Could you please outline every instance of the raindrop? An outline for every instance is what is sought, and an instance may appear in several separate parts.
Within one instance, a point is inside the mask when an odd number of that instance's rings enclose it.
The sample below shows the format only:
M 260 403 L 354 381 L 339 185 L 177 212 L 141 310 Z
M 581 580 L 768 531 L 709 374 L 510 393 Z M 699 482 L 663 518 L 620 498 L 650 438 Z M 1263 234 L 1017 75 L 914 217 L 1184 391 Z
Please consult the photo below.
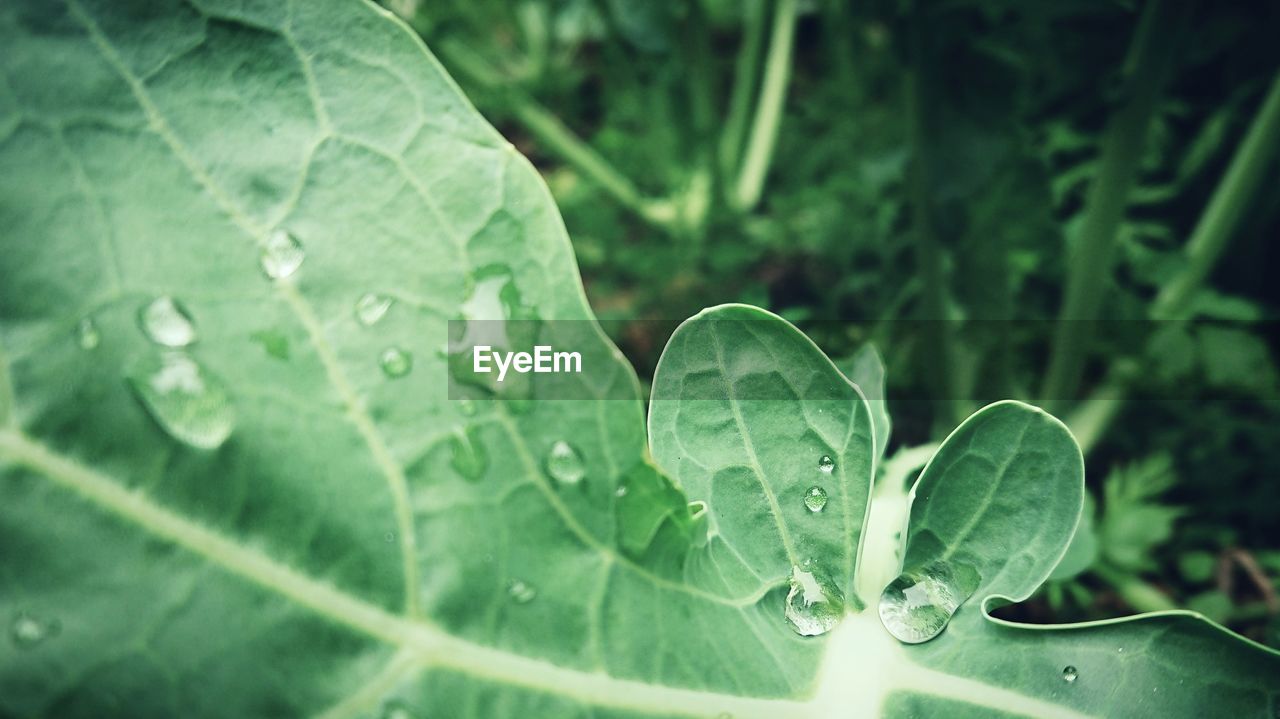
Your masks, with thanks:
M 519 579 L 513 579 L 508 582 L 507 589 L 508 594 L 517 604 L 526 604 L 532 601 L 537 595 L 537 589 L 530 584 Z
M 354 310 L 355 316 L 360 324 L 367 327 L 373 325 L 383 318 L 393 304 L 393 298 L 378 295 L 371 293 L 366 293 L 357 300 Z
M 628 487 L 625 485 L 619 485 L 615 490 L 615 496 L 619 498 L 625 497 L 628 493 Z
M 396 538 L 396 534 L 393 532 L 387 531 L 389 532 L 384 533 L 383 538 L 384 542 L 389 544 L 395 542 Z
M 584 463 L 581 456 L 576 449 L 563 440 L 558 440 L 552 446 L 546 461 L 546 470 L 550 476 L 562 483 L 571 485 L 579 483 L 585 476 L 586 472 Z
M 169 352 L 159 355 L 150 355 L 129 375 L 129 380 L 139 400 L 165 432 L 178 441 L 199 449 L 217 449 L 230 435 L 235 425 L 235 412 L 226 389 L 217 379 L 205 372 L 195 360 L 183 353 Z
M 947 563 L 935 562 L 919 570 L 903 572 L 886 587 L 880 599 L 879 612 L 883 624 L 894 637 L 905 643 L 914 644 L 928 641 L 942 632 L 959 606 L 975 591 L 980 581 L 977 571 L 967 564 L 953 562 Z
M 415 715 L 406 704 L 398 700 L 393 700 L 385 704 L 380 715 L 380 719 L 415 719 Z
M 823 455 L 820 459 L 818 465 L 819 470 L 828 474 L 832 473 L 835 467 L 835 461 L 828 455 Z
M 151 341 L 165 347 L 178 348 L 187 346 L 195 342 L 197 336 L 194 324 L 190 315 L 183 305 L 169 296 L 160 296 L 139 310 L 138 318 L 140 326 Z
M 489 462 L 487 452 L 473 429 L 469 428 L 465 431 L 458 431 L 450 438 L 451 455 L 450 466 L 467 480 L 476 481 L 482 478 L 488 469 Z
M 78 345 L 85 350 L 92 350 L 99 346 L 101 339 L 100 333 L 96 325 L 91 318 L 85 317 L 79 321 L 75 329 L 75 335 Z
M 1068 665 L 1062 671 L 1062 679 L 1068 683 L 1072 683 L 1076 681 L 1078 677 L 1078 671 L 1076 667 Z
M 457 400 L 457 407 L 459 411 L 463 416 L 470 417 L 475 415 L 477 410 L 474 400 L 466 398 Z
M 826 491 L 821 487 L 816 485 L 809 488 L 805 493 L 803 501 L 807 509 L 812 513 L 817 513 L 822 511 L 825 507 L 828 501 L 828 496 Z
M 60 629 L 60 623 L 56 620 L 45 621 L 26 613 L 19 613 L 12 622 L 10 632 L 13 643 L 20 648 L 31 648 L 50 638 L 56 636 Z
M 391 378 L 399 378 L 408 374 L 412 368 L 412 355 L 406 351 L 396 347 L 388 347 L 379 356 L 379 363 L 385 375 Z
M 473 386 L 491 394 L 500 394 L 509 399 L 526 397 L 532 389 L 528 375 L 511 372 L 500 383 L 496 372 L 478 373 L 474 371 L 474 347 L 488 346 L 499 352 L 530 351 L 536 345 L 541 324 L 535 309 L 524 303 L 510 267 L 496 264 L 480 268 L 472 278 L 471 291 L 460 307 L 460 318 L 449 322 L 449 339 L 446 353 L 451 382 Z
M 282 229 L 278 229 L 268 236 L 262 248 L 260 255 L 260 264 L 265 274 L 272 279 L 283 279 L 289 277 L 295 272 L 305 259 L 305 252 L 301 244 L 293 235 Z
M 790 588 L 785 601 L 784 617 L 794 631 L 801 636 L 818 636 L 826 633 L 836 626 L 844 614 L 844 598 L 833 582 L 824 576 L 793 566 L 790 582 Z

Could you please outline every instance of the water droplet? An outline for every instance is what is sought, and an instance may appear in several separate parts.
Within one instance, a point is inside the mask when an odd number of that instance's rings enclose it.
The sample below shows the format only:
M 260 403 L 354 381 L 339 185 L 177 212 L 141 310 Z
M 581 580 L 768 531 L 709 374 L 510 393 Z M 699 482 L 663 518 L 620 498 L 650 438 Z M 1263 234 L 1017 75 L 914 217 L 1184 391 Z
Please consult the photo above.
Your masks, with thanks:
M 981 578 L 971 566 L 953 561 L 948 563 L 935 562 L 919 570 L 903 572 L 883 590 L 879 605 L 879 613 L 883 624 L 894 637 L 903 642 L 913 644 L 928 641 L 942 632 L 957 609 L 976 590 Z
M 92 350 L 99 346 L 101 339 L 100 333 L 96 325 L 91 318 L 85 317 L 79 321 L 75 329 L 75 335 L 78 345 L 85 350 Z
M 384 542 L 389 544 L 395 542 L 396 538 L 396 533 L 388 531 L 384 534 L 383 538 Z
M 391 378 L 399 378 L 408 374 L 412 368 L 412 354 L 397 347 L 391 347 L 384 350 L 379 356 L 379 363 L 385 375 Z
M 149 355 L 130 372 L 129 380 L 139 400 L 165 432 L 178 441 L 199 449 L 214 449 L 222 445 L 232 432 L 235 422 L 235 412 L 226 389 L 217 379 L 210 375 L 191 357 L 177 352 L 169 352 L 159 355 Z
M 526 604 L 533 600 L 537 595 L 537 589 L 527 582 L 517 579 L 513 579 L 508 582 L 507 589 L 508 594 L 517 604 Z
M 818 636 L 826 633 L 836 626 L 844 614 L 844 599 L 838 588 L 827 577 L 793 566 L 789 589 L 785 602 L 784 617 L 794 631 L 801 636 Z
M 832 473 L 835 467 L 835 461 L 828 455 L 823 455 L 820 459 L 818 465 L 819 470 L 828 474 Z
M 565 484 L 578 484 L 585 476 L 586 472 L 584 463 L 579 452 L 562 439 L 553 444 L 546 460 L 546 471 L 555 479 Z
M 1067 665 L 1062 671 L 1062 676 L 1063 680 L 1069 683 L 1072 683 L 1076 681 L 1078 677 L 1078 670 L 1073 666 Z
M 380 715 L 380 719 L 415 719 L 415 715 L 411 709 L 404 703 L 398 700 L 393 700 L 388 702 L 384 705 Z
M 449 323 L 449 340 L 446 350 L 450 381 L 476 387 L 490 394 L 500 394 L 509 399 L 526 397 L 532 389 L 530 375 L 514 372 L 507 373 L 502 382 L 498 382 L 496 372 L 480 373 L 474 372 L 474 347 L 483 345 L 491 347 L 495 352 L 531 352 L 536 345 L 541 323 L 534 309 L 524 303 L 509 266 L 495 264 L 480 268 L 474 275 L 471 292 L 460 307 L 460 318 Z
M 816 485 L 809 488 L 805 493 L 803 501 L 807 509 L 812 513 L 817 513 L 822 511 L 825 507 L 828 501 L 828 493 L 821 487 Z
M 625 497 L 628 493 L 628 488 L 624 485 L 619 485 L 615 490 L 615 496 L 619 498 Z
M 282 229 L 278 229 L 269 235 L 262 248 L 260 255 L 260 264 L 265 274 L 272 279 L 282 279 L 291 276 L 305 260 L 305 252 L 301 244 L 293 235 Z
M 366 293 L 357 300 L 354 310 L 356 318 L 360 324 L 367 327 L 375 324 L 384 317 L 394 302 L 392 298 L 378 295 L 371 293 Z
M 19 613 L 12 622 L 10 632 L 13 643 L 20 648 L 31 648 L 58 634 L 60 629 L 60 623 L 56 620 L 43 620 L 26 613 Z
M 182 304 L 169 296 L 160 296 L 139 310 L 138 318 L 140 326 L 151 341 L 164 347 L 179 348 L 192 344 L 197 338 L 195 327 L 190 315 Z
M 473 400 L 466 398 L 457 400 L 457 408 L 462 415 L 466 417 L 471 417 L 475 415 L 477 410 L 475 402 Z
M 458 431 L 450 438 L 451 456 L 450 466 L 467 480 L 474 481 L 481 479 L 487 471 L 489 462 L 487 453 L 474 428 L 468 428 L 464 431 Z

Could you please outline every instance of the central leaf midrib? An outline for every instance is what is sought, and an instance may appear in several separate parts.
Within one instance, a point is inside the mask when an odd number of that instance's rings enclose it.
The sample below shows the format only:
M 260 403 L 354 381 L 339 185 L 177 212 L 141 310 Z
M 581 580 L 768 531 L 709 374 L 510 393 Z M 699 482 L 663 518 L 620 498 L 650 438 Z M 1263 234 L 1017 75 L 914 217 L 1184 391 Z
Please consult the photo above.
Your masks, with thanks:
M 483 680 L 571 698 L 586 704 L 676 715 L 715 714 L 727 709 L 741 717 L 802 716 L 806 703 L 729 695 L 617 678 L 600 672 L 585 672 L 463 639 L 423 620 L 394 615 L 340 589 L 307 576 L 217 532 L 170 511 L 104 475 L 54 451 L 13 429 L 0 430 L 0 456 L 49 478 L 56 485 L 73 492 L 98 507 L 151 534 L 173 542 L 233 574 L 351 630 L 394 647 L 411 648 L 419 655 L 421 666 L 447 669 Z

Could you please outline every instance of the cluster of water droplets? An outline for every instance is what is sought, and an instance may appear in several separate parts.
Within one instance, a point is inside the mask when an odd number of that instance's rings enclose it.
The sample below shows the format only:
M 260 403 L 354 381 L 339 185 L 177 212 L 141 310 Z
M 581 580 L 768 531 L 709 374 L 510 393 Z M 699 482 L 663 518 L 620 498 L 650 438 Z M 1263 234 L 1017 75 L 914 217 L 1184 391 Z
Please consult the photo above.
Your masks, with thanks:
M 518 604 L 526 604 L 534 600 L 538 593 L 536 587 L 526 581 L 518 579 L 511 579 L 507 585 L 507 593 L 511 600 Z
M 913 644 L 928 641 L 942 632 L 960 605 L 974 593 L 980 582 L 980 576 L 974 568 L 961 561 L 934 562 L 914 570 L 905 571 L 892 581 L 882 593 L 879 605 L 879 613 L 883 624 L 894 637 L 903 642 Z
M 824 510 L 828 502 L 828 494 L 825 488 L 820 485 L 813 485 L 806 490 L 803 497 L 803 503 L 809 512 L 816 514 Z M 818 469 L 822 474 L 831 475 L 835 468 L 835 461 L 828 455 L 824 455 L 819 458 Z
M 236 414 L 228 392 L 222 382 L 208 372 L 186 349 L 197 341 L 198 335 L 192 316 L 182 303 L 170 296 L 159 296 L 141 307 L 138 312 L 138 323 L 145 336 L 160 349 L 145 355 L 135 362 L 128 373 L 128 380 L 141 404 L 169 436 L 191 447 L 208 450 L 221 446 L 231 434 L 235 426 Z M 83 329 L 79 334 L 81 346 L 85 346 Z M 97 337 L 91 342 L 96 347 Z

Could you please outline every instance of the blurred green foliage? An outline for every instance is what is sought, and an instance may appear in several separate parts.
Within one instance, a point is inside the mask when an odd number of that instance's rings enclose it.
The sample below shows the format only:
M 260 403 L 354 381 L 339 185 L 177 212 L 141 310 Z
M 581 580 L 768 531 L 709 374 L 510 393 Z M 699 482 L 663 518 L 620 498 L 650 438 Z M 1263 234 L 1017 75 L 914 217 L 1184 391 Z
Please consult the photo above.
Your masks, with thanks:
M 1088 618 L 1174 605 L 1195 607 L 1258 640 L 1280 646 L 1277 593 L 1280 570 L 1280 410 L 1275 323 L 1280 287 L 1271 277 L 1280 262 L 1280 165 L 1275 160 L 1280 124 L 1280 7 L 1272 3 L 1093 0 L 1035 3 L 983 0 L 933 2 L 542 0 L 394 1 L 387 4 L 421 33 L 480 108 L 544 174 L 565 217 L 593 308 L 643 376 L 650 373 L 666 338 L 651 319 L 680 320 L 711 304 L 738 301 L 761 305 L 797 323 L 834 356 L 849 356 L 870 339 L 884 351 L 897 444 L 923 443 L 984 400 L 1039 396 L 1069 417 L 1087 450 L 1095 507 L 1079 540 L 1093 542 L 1046 592 L 1047 618 Z M 1060 318 L 1117 320 L 1062 339 Z M 952 401 L 897 401 L 894 396 L 965 398 Z

